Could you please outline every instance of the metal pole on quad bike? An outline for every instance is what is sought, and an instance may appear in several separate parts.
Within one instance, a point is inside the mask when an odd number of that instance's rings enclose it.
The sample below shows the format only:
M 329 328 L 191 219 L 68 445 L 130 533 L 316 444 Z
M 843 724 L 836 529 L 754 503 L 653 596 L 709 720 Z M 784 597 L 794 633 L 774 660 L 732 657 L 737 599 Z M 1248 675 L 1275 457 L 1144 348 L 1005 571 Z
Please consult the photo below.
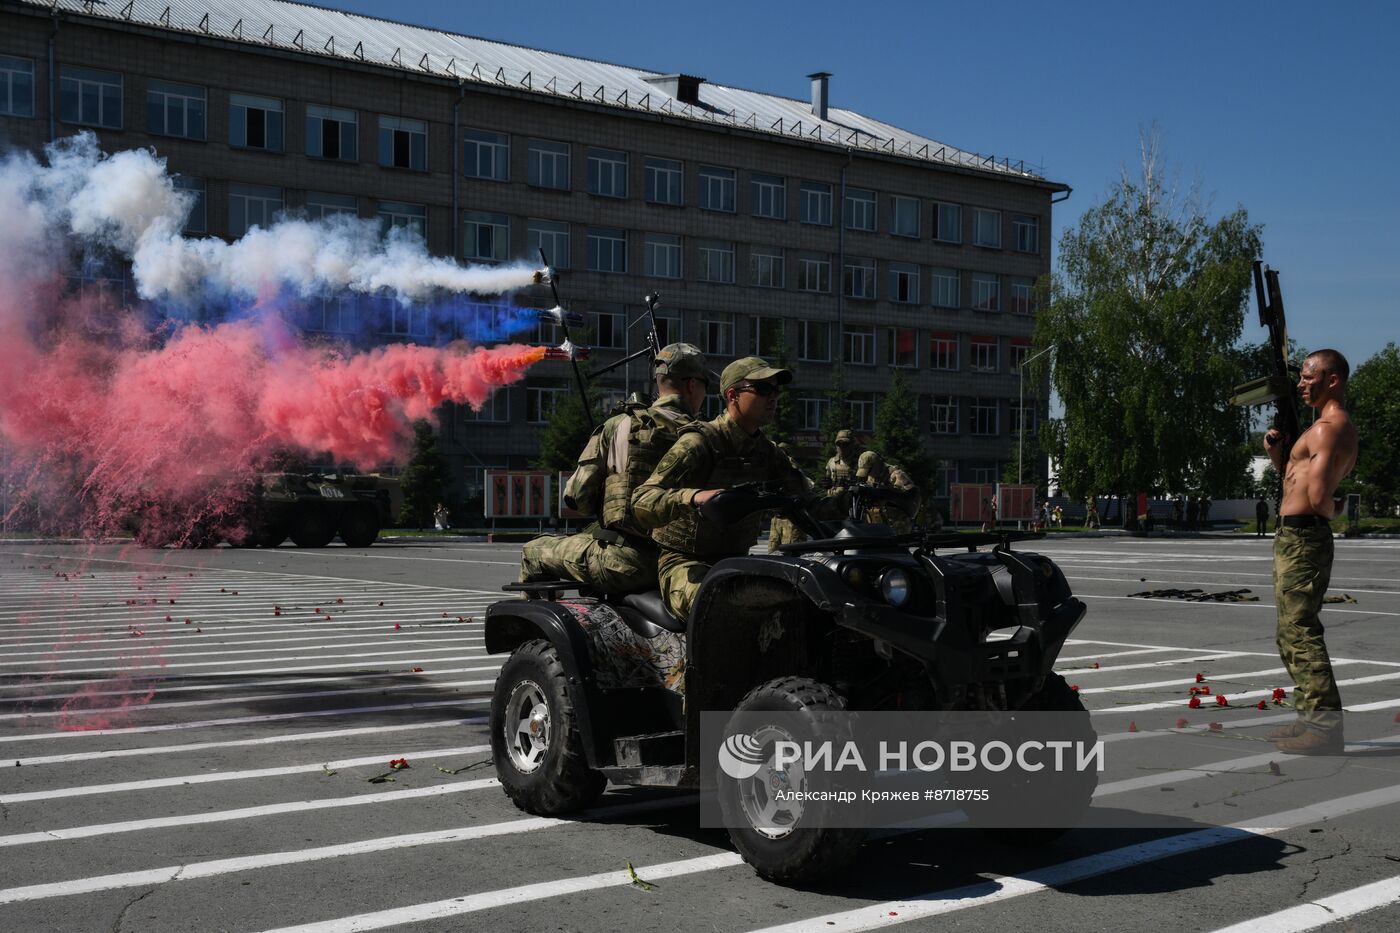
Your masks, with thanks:
M 583 406 L 590 433 L 594 430 L 595 424 L 584 377 L 574 353 L 570 351 L 569 357 Z M 541 246 L 539 253 L 543 265 L 542 278 L 547 279 L 553 297 L 555 308 L 561 307 L 557 285 L 557 273 L 550 265 L 546 254 Z M 567 323 L 561 313 L 557 322 L 563 333 L 565 346 L 572 346 Z
M 616 362 L 589 372 L 589 378 L 594 378 L 612 371 L 629 363 L 645 355 L 649 355 L 654 359 L 661 349 L 654 311 L 655 306 L 659 303 L 660 297 L 658 293 L 649 293 L 643 298 L 646 305 L 646 314 L 649 321 L 649 331 L 644 340 L 646 346 L 634 352 L 630 353 Z

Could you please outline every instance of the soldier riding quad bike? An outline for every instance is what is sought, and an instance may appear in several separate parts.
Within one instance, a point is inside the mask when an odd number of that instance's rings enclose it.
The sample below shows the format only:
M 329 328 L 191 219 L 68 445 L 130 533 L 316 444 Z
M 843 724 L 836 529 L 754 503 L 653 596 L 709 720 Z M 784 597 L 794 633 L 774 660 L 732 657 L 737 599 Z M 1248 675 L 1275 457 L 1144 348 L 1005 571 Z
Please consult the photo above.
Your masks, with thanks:
M 573 582 L 551 581 L 511 584 L 504 588 L 524 595 L 492 604 L 485 617 L 487 652 L 510 654 L 498 675 L 491 708 L 490 733 L 495 769 L 506 793 L 523 810 L 538 815 L 559 815 L 587 807 L 608 783 L 700 789 L 700 712 L 780 711 L 820 716 L 823 711 L 1056 711 L 1069 714 L 1075 736 L 1095 741 L 1088 713 L 1052 664 L 1085 610 L 1052 560 L 1009 547 L 1031 535 L 895 535 L 886 527 L 856 522 L 873 504 L 907 505 L 908 492 L 859 485 L 852 490 L 849 517 L 840 523 L 817 521 L 795 499 L 743 487 L 724 491 L 700 507 L 725 523 L 759 510 L 779 509 L 811 538 L 772 554 L 723 558 L 706 575 L 688 620 L 672 618 L 657 591 L 599 598 Z M 735 848 L 764 878 L 785 883 L 804 883 L 832 871 L 853 855 L 863 836 L 862 830 L 802 826 L 800 804 L 778 815 L 766 782 L 788 776 L 762 771 L 747 782 L 720 775 L 715 789 Z M 1056 819 L 1071 827 L 1089 804 L 1098 779 L 1091 771 L 1056 789 Z M 998 838 L 1020 843 L 1049 841 L 1064 829 L 998 829 Z

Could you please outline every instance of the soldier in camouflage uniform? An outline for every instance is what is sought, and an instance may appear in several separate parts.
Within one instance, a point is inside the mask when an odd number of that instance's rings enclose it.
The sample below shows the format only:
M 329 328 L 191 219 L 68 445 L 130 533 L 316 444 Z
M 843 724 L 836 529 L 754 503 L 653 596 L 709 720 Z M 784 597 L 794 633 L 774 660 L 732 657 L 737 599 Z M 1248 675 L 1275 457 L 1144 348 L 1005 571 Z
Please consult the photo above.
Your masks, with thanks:
M 766 480 L 779 482 L 791 493 L 810 495 L 813 487 L 791 459 L 762 434 L 761 428 L 775 420 L 779 386 L 791 382 L 792 372 L 771 366 L 759 357 L 745 357 L 727 366 L 719 382 L 727 410 L 711 422 L 696 422 L 682 431 L 674 446 L 661 460 L 652 476 L 635 490 L 632 502 L 638 524 L 652 529 L 652 537 L 663 550 L 658 564 L 660 589 L 669 609 L 678 619 L 687 619 L 706 572 L 720 558 L 746 554 L 757 540 L 764 514 L 759 511 L 732 525 L 720 525 L 702 517 L 697 507 L 724 489 L 741 483 Z M 844 504 L 837 499 L 828 499 L 839 507 Z
M 833 489 L 844 487 L 857 483 L 867 483 L 877 485 L 889 485 L 889 469 L 879 454 L 858 443 L 849 429 L 843 429 L 837 432 L 834 442 L 837 452 L 827 461 L 826 468 L 827 476 Z M 881 524 L 887 521 L 884 507 L 876 506 L 867 509 L 865 519 L 867 523 Z
M 885 521 L 896 534 L 910 533 L 913 529 L 913 517 L 918 514 L 919 504 L 916 499 L 911 513 L 907 513 L 892 503 L 884 507 Z M 905 491 L 917 488 L 912 479 L 900 465 L 891 462 L 887 465 L 889 485 L 898 490 Z
M 789 519 L 780 514 L 775 514 L 771 520 L 770 524 L 768 544 L 768 553 L 774 553 L 782 544 L 796 543 L 808 540 L 808 535 L 802 531 Z M 781 452 L 792 458 L 792 445 L 787 442 L 782 442 L 777 445 Z
M 679 342 L 663 348 L 656 356 L 655 371 L 658 399 L 649 407 L 632 400 L 595 430 L 579 458 L 577 468 L 565 490 L 565 501 L 572 508 L 602 518 L 579 534 L 541 536 L 526 543 L 522 550 L 521 582 L 561 579 L 584 583 L 603 593 L 628 593 L 656 588 L 658 550 L 645 529 L 637 526 L 629 504 L 634 489 L 651 474 L 658 461 L 701 408 L 712 382 L 717 381 L 699 348 Z

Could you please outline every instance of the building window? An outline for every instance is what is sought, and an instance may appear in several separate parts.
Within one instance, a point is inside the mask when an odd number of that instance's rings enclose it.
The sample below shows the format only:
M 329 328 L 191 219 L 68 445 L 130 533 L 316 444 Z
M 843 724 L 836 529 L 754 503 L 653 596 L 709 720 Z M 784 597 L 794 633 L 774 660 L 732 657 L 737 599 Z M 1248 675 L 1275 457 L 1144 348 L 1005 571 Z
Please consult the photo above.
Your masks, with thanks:
M 570 243 L 570 228 L 568 222 L 557 222 L 530 218 L 527 222 L 527 240 L 528 254 L 531 261 L 543 251 L 550 265 L 557 269 L 570 269 L 571 248 Z
M 570 147 L 568 143 L 537 139 L 529 139 L 527 146 L 527 160 L 528 164 L 527 179 L 529 185 L 537 187 L 559 190 L 569 190 L 571 185 L 570 172 Z
M 699 170 L 699 206 L 703 209 L 716 211 L 735 212 L 736 177 L 734 170 L 709 166 L 701 166 Z
M 997 337 L 972 337 L 969 348 L 970 358 L 969 370 L 973 372 L 988 373 L 996 373 L 999 368 Z
M 628 155 L 624 152 L 594 149 L 589 151 L 587 167 L 588 173 L 588 190 L 590 194 L 607 197 L 624 198 L 628 197 Z
M 1030 344 L 1015 341 L 1022 339 L 1018 338 L 1009 346 L 1009 372 L 1013 374 L 1019 374 L 1024 363 L 1030 352 Z
M 0 55 L 0 115 L 23 117 L 32 117 L 34 113 L 34 65 L 30 60 Z
M 894 302 L 916 304 L 920 301 L 919 277 L 919 266 L 906 263 L 891 263 L 889 267 L 890 291 L 889 299 Z
M 358 216 L 358 204 L 356 196 L 316 192 L 307 192 L 304 210 L 308 219 L 318 220 L 337 215 Z
M 74 66 L 63 66 L 60 89 L 60 118 L 65 122 L 117 129 L 122 128 L 122 75 L 115 73 Z
M 207 232 L 207 217 L 206 184 L 205 179 L 176 174 L 173 179 L 174 188 L 193 196 L 182 231 L 187 234 L 202 234 Z
M 848 397 L 848 402 L 852 430 L 859 432 L 872 432 L 874 428 L 876 404 L 875 397 L 869 393 L 851 393 Z
M 713 420 L 725 411 L 726 407 L 724 399 L 717 394 L 708 394 L 705 398 L 702 408 L 701 417 L 705 421 Z
M 611 273 L 625 273 L 627 269 L 627 234 L 625 230 L 609 228 L 590 228 L 587 235 L 588 259 L 588 271 Z
M 850 188 L 845 194 L 843 213 L 843 220 L 846 228 L 851 230 L 876 231 L 876 196 L 874 191 Z
M 887 328 L 889 364 L 895 367 L 908 368 L 918 367 L 917 347 L 917 330 L 913 328 Z
M 751 183 L 751 209 L 754 216 L 782 220 L 786 218 L 786 182 L 784 177 L 754 174 Z
M 931 270 L 932 278 L 932 300 L 935 307 L 958 308 L 960 304 L 960 275 L 957 270 L 936 268 Z
M 683 329 L 681 317 L 676 314 L 655 314 L 655 320 L 659 342 L 662 347 L 670 344 L 683 341 Z
M 706 354 L 718 356 L 730 357 L 734 355 L 734 326 L 733 315 L 725 312 L 702 312 L 700 321 L 701 325 L 701 350 Z
M 510 392 L 505 388 L 500 388 L 489 396 L 483 403 L 479 410 L 474 409 L 467 405 L 456 406 L 462 413 L 463 422 L 472 423 L 506 423 L 510 421 L 509 400 Z
M 947 498 L 950 494 L 950 486 L 957 481 L 957 465 L 955 460 L 937 460 L 933 466 L 933 476 L 932 497 L 937 498 Z
M 678 206 L 683 205 L 683 167 L 680 161 L 656 158 L 647 158 L 644 163 L 646 188 L 645 197 L 648 203 L 662 204 Z
M 645 240 L 645 275 L 653 277 L 678 279 L 682 277 L 682 244 L 681 237 L 677 235 L 647 234 Z
M 998 311 L 1000 306 L 999 295 L 999 279 L 996 275 L 972 274 L 973 301 L 972 307 L 976 310 L 989 311 Z
M 875 346 L 876 342 L 874 326 L 847 326 L 844 333 L 845 349 L 845 362 L 856 365 L 875 365 L 876 360 Z
M 958 400 L 956 396 L 950 395 L 935 395 L 931 398 L 930 433 L 953 435 L 958 434 Z
M 311 300 L 306 324 L 307 330 L 344 334 L 353 333 L 358 330 L 357 298 L 353 295 L 319 296 Z
M 1023 404 L 1016 400 L 1010 400 L 1009 405 L 1010 427 L 1019 435 L 1030 437 L 1036 436 L 1037 430 L 1037 413 L 1034 401 Z
M 311 104 L 307 104 L 306 112 L 307 154 L 313 157 L 346 161 L 358 161 L 358 116 L 356 111 Z
M 420 239 L 426 239 L 426 206 L 398 202 L 380 201 L 377 213 L 383 235 L 388 235 L 391 230 L 398 229 L 409 231 Z
M 203 141 L 206 137 L 206 92 L 202 87 L 150 80 L 147 90 L 148 128 L 149 133 Z
M 829 257 L 799 257 L 797 266 L 798 276 L 797 290 L 810 292 L 829 293 L 831 288 L 831 263 Z
M 972 398 L 970 402 L 970 433 L 974 435 L 993 436 L 999 434 L 998 413 L 998 400 L 994 398 Z
M 968 471 L 971 483 L 982 485 L 994 485 L 999 481 L 1000 470 L 998 464 L 994 461 L 988 462 L 982 461 L 970 463 Z
M 761 288 L 785 288 L 785 252 L 779 248 L 754 246 L 750 251 L 751 284 Z
M 958 243 L 962 242 L 962 209 L 960 205 L 937 201 L 934 205 L 934 224 L 935 238 L 945 242 Z
M 385 297 L 378 302 L 383 311 L 383 318 L 389 326 L 383 333 L 399 336 L 422 337 L 427 335 L 427 309 L 421 306 L 406 304 L 393 297 Z
M 777 355 L 779 349 L 785 342 L 785 331 L 783 319 L 778 318 L 754 317 L 750 319 L 751 329 L 750 354 L 767 358 Z
M 249 185 L 234 183 L 229 185 L 229 236 L 236 238 L 241 237 L 253 227 L 267 227 L 274 221 L 274 215 L 283 208 L 283 197 L 281 188 Z
M 386 167 L 426 171 L 426 166 L 427 122 L 380 114 L 378 121 L 378 137 L 379 165 Z
M 735 248 L 733 243 L 711 242 L 702 242 L 699 247 L 699 281 L 730 284 L 735 283 Z
M 284 123 L 283 104 L 281 100 L 234 93 L 230 95 L 230 119 L 229 144 L 234 147 L 279 152 L 283 151 L 283 127 Z
M 872 300 L 876 297 L 876 268 L 874 259 L 858 258 L 849 259 L 844 268 L 843 283 L 844 295 L 852 298 Z
M 616 311 L 597 311 L 595 315 L 595 335 L 593 341 L 593 346 L 607 349 L 619 349 L 625 347 L 626 337 L 626 318 L 624 313 Z
M 802 397 L 797 400 L 798 404 L 798 430 L 806 432 L 819 432 L 824 425 L 831 403 L 829 398 L 821 397 Z
M 947 333 L 932 333 L 930 337 L 930 367 L 937 370 L 956 371 L 959 367 L 958 339 L 955 334 Z
M 1034 281 L 1028 278 L 1012 277 L 1010 281 L 1010 301 L 1009 310 L 1015 313 L 1030 314 L 1035 311 Z
M 806 181 L 800 183 L 800 219 L 801 223 L 828 226 L 832 225 L 832 186 L 828 184 Z
M 555 412 L 558 404 L 564 397 L 568 390 L 557 387 L 549 387 L 527 386 L 525 391 L 526 397 L 526 423 L 542 424 L 547 422 Z
M 799 358 L 806 361 L 827 362 L 831 361 L 831 333 L 832 325 L 828 322 L 822 322 L 802 320 L 799 324 Z
M 995 248 L 1001 248 L 1001 215 L 998 211 L 982 209 L 974 209 L 974 232 L 973 241 L 975 245 L 984 247 Z
M 508 257 L 509 247 L 509 216 L 504 214 L 470 211 L 464 213 L 464 235 L 463 240 L 464 258 L 475 260 L 496 261 L 504 260 Z
M 891 208 L 892 222 L 891 231 L 892 235 L 917 238 L 920 234 L 920 204 L 919 199 L 901 196 L 893 196 L 891 200 Z
M 1039 254 L 1039 218 L 1031 216 L 1016 216 L 1013 221 L 1015 240 L 1015 249 L 1020 252 Z
M 504 181 L 509 180 L 509 139 L 506 134 L 474 129 L 468 129 L 463 132 L 463 174 L 467 177 Z

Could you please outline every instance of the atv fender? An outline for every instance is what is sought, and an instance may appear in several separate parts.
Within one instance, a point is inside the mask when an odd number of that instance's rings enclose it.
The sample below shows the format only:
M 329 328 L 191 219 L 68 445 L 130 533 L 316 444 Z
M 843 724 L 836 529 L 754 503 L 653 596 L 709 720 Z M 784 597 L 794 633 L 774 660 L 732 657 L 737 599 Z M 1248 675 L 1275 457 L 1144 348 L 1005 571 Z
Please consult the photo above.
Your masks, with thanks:
M 526 642 L 542 637 L 548 639 L 555 649 L 567 676 L 566 687 L 575 712 L 576 725 L 590 766 L 596 768 L 611 764 L 611 753 L 607 749 L 608 737 L 599 735 L 593 727 L 591 713 L 598 705 L 587 637 L 570 611 L 556 602 L 545 600 L 507 599 L 488 606 L 485 618 L 485 646 L 488 654 L 510 653 Z

